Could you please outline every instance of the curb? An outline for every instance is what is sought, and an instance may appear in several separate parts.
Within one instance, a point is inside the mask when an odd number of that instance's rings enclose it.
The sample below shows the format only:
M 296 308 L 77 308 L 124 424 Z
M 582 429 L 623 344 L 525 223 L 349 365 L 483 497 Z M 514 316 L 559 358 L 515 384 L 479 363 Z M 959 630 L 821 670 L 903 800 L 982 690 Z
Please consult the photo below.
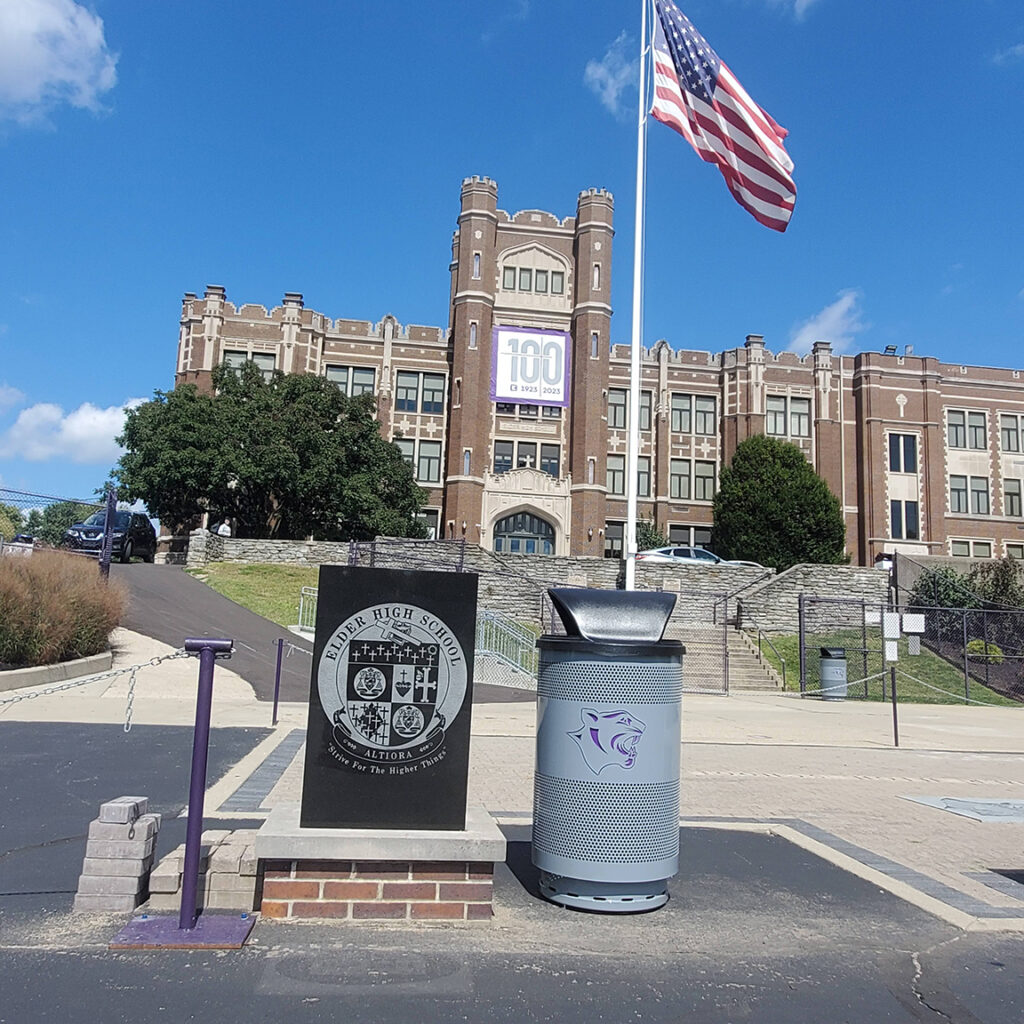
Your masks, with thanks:
M 113 651 L 108 651 L 100 654 L 56 664 L 0 671 L 0 692 L 38 686 L 69 680 L 106 671 L 111 668 L 113 660 Z

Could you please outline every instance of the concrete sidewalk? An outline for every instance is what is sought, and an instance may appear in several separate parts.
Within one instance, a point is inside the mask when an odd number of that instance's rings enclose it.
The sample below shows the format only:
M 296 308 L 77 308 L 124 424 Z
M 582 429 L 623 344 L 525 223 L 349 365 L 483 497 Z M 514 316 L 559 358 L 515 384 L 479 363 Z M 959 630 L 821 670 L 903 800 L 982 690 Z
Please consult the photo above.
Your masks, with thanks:
M 1024 886 L 997 873 L 1024 870 L 1024 821 L 976 821 L 943 808 L 941 801 L 1024 801 L 1024 709 L 902 704 L 899 709 L 900 749 L 892 749 L 892 708 L 853 701 L 825 703 L 778 695 L 684 696 L 682 811 L 685 825 L 770 831 L 804 847 L 962 928 L 1024 930 Z M 474 705 L 469 798 L 508 824 L 528 823 L 531 817 L 535 711 L 532 703 Z M 223 817 L 260 817 L 279 802 L 295 802 L 300 792 L 305 704 L 282 704 L 278 728 L 208 792 L 207 813 Z M 0 721 L 123 722 L 129 677 L 122 675 L 36 698 L 0 704 Z M 136 684 L 132 721 L 149 724 L 192 724 L 198 667 L 196 660 L 183 658 L 140 670 Z M 270 705 L 256 701 L 252 688 L 223 662 L 215 669 L 214 727 L 270 725 Z M 114 669 L 145 662 L 171 650 L 157 641 L 120 630 Z M 932 798 L 931 806 L 907 798 Z

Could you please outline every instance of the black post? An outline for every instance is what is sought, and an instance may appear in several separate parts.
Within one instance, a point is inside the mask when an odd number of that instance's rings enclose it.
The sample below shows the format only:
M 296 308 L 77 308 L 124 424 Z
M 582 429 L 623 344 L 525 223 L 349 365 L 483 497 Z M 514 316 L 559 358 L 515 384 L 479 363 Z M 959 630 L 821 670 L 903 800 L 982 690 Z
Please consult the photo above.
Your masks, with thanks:
M 190 783 L 185 856 L 182 875 L 182 894 L 179 917 L 179 930 L 191 930 L 196 926 L 198 886 L 211 714 L 214 662 L 217 657 L 230 657 L 233 643 L 231 639 L 191 638 L 185 640 L 184 647 L 187 652 L 199 654 L 200 666 Z
M 116 493 L 112 487 L 107 490 L 106 501 L 104 535 L 99 564 L 101 574 L 105 580 L 109 576 L 110 565 L 112 556 L 113 533 L 117 502 Z
M 898 717 L 897 706 L 896 665 L 892 665 L 890 669 L 891 699 L 892 703 L 893 723 L 894 746 L 899 748 Z
M 458 562 L 457 572 L 464 572 L 466 541 L 464 536 L 460 541 L 459 555 Z
M 968 619 L 969 613 L 967 609 L 962 609 L 962 636 L 965 690 L 965 704 L 969 702 L 970 690 L 969 685 L 970 681 L 968 645 L 969 644 Z
M 985 684 L 988 688 L 990 684 L 990 666 L 991 662 L 988 649 L 989 645 L 988 620 L 988 614 L 987 609 L 982 609 L 982 631 L 985 674 Z
M 275 682 L 272 719 L 272 725 L 276 725 L 278 721 L 278 710 L 284 640 L 283 638 L 279 638 L 277 642 L 277 652 Z

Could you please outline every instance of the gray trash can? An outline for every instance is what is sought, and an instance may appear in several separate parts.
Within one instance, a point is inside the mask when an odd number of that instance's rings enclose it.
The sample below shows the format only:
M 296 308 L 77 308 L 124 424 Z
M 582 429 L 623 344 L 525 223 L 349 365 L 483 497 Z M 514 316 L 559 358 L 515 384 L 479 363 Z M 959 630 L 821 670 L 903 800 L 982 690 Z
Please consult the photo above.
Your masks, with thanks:
M 539 638 L 537 754 L 535 771 L 532 858 L 541 873 L 541 892 L 549 900 L 571 907 L 608 912 L 636 912 L 654 909 L 668 901 L 667 881 L 678 872 L 679 836 L 679 786 L 683 644 L 661 639 L 676 601 L 673 594 L 556 588 L 549 592 L 568 635 Z
M 837 647 L 820 647 L 820 675 L 823 700 L 844 700 L 847 696 L 847 661 L 845 648 Z

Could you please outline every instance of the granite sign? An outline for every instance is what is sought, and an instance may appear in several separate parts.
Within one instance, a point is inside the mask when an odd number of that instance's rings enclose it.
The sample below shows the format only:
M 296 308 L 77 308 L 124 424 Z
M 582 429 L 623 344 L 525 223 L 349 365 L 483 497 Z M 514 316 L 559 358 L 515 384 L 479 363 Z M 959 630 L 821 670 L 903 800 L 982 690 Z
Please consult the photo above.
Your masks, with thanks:
M 463 829 L 465 821 L 477 584 L 476 575 L 324 566 L 320 576 L 301 817 L 302 827 L 342 827 Z

